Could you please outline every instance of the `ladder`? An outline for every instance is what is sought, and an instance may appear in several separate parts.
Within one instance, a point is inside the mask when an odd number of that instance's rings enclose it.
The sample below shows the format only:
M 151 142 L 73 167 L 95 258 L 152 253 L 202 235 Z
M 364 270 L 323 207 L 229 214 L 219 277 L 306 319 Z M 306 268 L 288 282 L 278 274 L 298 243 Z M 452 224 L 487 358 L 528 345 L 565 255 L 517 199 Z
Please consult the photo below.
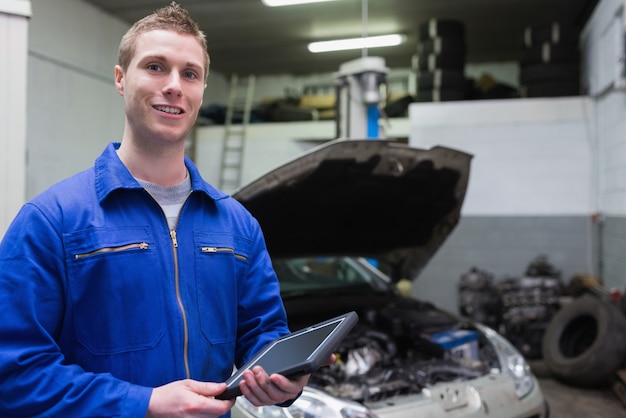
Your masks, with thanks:
M 250 120 L 255 84 L 255 75 L 250 75 L 245 80 L 240 80 L 238 74 L 232 74 L 230 84 L 230 89 L 225 120 L 224 134 L 222 148 L 219 188 L 227 193 L 231 192 L 239 186 L 241 181 L 243 153 L 247 131 Z M 235 121 L 235 115 L 240 115 L 243 111 L 241 122 Z

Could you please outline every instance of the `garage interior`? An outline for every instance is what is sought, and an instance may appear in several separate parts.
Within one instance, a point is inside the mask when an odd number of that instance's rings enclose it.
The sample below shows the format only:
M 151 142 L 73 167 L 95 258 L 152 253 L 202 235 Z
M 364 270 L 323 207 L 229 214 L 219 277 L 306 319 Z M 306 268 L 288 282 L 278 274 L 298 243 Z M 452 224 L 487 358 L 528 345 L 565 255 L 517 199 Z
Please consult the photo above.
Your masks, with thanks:
M 624 253 L 626 249 L 626 3 L 619 0 L 470 0 L 343 0 L 281 8 L 268 8 L 258 0 L 181 1 L 208 36 L 211 67 L 203 111 L 189 141 L 189 153 L 208 181 L 230 191 L 296 156 L 336 137 L 335 80 L 341 65 L 362 56 L 362 50 L 313 54 L 306 49 L 307 42 L 368 34 L 401 33 L 405 40 L 398 47 L 370 49 L 367 54 L 383 58 L 389 70 L 386 86 L 388 117 L 381 121 L 381 135 L 420 148 L 445 145 L 473 154 L 472 170 L 460 222 L 444 244 L 411 284 L 410 295 L 459 314 L 461 279 L 473 268 L 487 272 L 496 281 L 527 277 L 527 268 L 539 256 L 545 256 L 565 286 L 581 276 L 599 280 L 602 296 L 613 299 L 626 290 Z M 157 0 L 0 0 L 0 20 L 5 96 L 1 101 L 0 124 L 5 127 L 0 155 L 0 237 L 21 205 L 54 183 L 90 166 L 105 144 L 122 136 L 123 108 L 112 84 L 118 41 L 132 22 L 165 3 Z M 472 83 L 474 96 L 449 100 L 427 99 L 416 101 L 419 27 L 432 19 L 463 22 L 466 45 L 462 72 Z M 524 93 L 522 88 L 524 39 L 527 29 L 556 23 L 576 31 L 576 44 L 579 49 L 577 94 Z M 529 358 L 555 417 L 626 417 L 626 383 L 601 389 L 582 389 L 556 381 L 540 359 Z M 223 144 L 229 134 L 228 111 L 236 108 L 242 116 L 238 123 L 246 126 L 245 147 L 238 163 L 240 170 L 237 186 L 222 184 Z M 251 98 L 245 106 L 234 100 L 248 94 Z M 281 107 L 282 112 L 269 118 L 267 110 Z

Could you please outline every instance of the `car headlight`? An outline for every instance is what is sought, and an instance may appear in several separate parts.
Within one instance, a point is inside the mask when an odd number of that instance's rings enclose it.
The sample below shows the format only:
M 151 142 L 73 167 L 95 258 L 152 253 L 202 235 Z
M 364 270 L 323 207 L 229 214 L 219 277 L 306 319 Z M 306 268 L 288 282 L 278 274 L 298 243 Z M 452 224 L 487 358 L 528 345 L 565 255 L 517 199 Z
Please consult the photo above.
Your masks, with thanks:
M 517 396 L 521 399 L 528 395 L 534 387 L 534 379 L 530 367 L 527 363 L 524 358 L 512 344 L 494 330 L 484 326 L 477 325 L 494 347 L 501 365 L 502 371 L 513 379 Z
M 282 408 L 274 406 L 255 407 L 243 397 L 237 397 L 237 404 L 243 409 L 253 416 L 259 418 L 378 418 L 371 411 L 362 405 L 356 402 L 336 398 L 316 389 L 305 387 L 302 394 L 292 405 L 287 408 Z

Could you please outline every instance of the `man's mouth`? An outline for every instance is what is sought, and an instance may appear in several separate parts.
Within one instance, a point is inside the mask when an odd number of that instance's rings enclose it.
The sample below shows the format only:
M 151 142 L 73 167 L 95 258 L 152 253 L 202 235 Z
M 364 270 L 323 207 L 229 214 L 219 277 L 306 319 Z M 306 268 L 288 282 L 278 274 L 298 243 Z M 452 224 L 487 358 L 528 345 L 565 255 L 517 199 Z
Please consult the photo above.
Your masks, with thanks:
M 155 109 L 166 113 L 178 115 L 184 112 L 179 108 L 167 106 L 157 105 L 152 107 L 155 108 Z

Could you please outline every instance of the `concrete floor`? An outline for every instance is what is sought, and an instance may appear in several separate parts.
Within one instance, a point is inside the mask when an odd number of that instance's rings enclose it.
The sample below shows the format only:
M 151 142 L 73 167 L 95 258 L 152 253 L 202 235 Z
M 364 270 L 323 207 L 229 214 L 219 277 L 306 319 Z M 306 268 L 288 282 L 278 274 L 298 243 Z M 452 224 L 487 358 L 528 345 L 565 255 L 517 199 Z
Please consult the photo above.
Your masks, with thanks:
M 550 418 L 626 418 L 626 408 L 610 388 L 602 389 L 585 389 L 566 385 L 554 379 L 550 374 L 541 361 L 529 361 L 531 367 L 538 379 L 544 395 L 550 406 Z

